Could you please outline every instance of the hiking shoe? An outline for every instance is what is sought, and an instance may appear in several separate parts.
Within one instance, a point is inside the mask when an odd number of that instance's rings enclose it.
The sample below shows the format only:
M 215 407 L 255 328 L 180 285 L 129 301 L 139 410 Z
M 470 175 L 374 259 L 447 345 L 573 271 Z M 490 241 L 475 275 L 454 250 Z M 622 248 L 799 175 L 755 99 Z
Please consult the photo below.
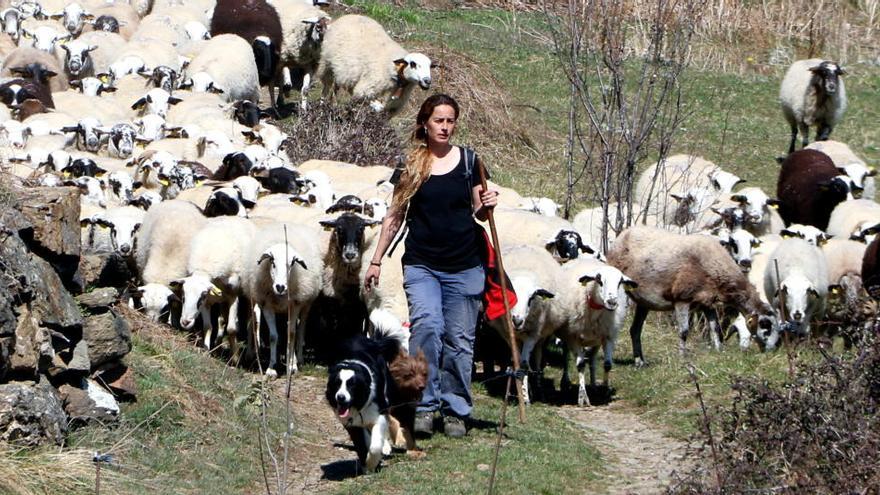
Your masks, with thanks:
M 444 434 L 449 437 L 458 438 L 465 436 L 467 433 L 466 425 L 463 419 L 453 416 L 445 416 L 443 420 Z
M 414 434 L 429 436 L 433 434 L 434 413 L 430 411 L 423 412 L 418 412 L 416 415 L 414 425 Z

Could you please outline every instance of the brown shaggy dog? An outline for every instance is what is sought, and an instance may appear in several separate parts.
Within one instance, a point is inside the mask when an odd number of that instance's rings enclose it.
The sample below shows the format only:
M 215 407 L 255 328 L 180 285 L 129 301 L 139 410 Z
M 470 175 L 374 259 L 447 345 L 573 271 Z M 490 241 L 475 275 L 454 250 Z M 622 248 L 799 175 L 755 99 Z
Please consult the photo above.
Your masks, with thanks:
M 402 352 L 389 364 L 389 370 L 396 386 L 390 413 L 392 417 L 390 424 L 390 435 L 395 445 L 405 444 L 407 450 L 411 451 L 416 449 L 413 433 L 416 407 L 426 386 L 428 371 L 428 364 L 423 352 L 419 351 L 416 356 L 411 356 Z

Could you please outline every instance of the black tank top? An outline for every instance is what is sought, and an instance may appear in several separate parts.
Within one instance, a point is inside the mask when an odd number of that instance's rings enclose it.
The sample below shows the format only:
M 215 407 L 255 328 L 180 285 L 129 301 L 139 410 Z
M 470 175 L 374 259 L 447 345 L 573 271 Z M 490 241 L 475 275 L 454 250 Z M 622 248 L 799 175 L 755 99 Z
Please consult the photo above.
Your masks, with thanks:
M 405 243 L 405 252 L 402 258 L 403 265 L 423 265 L 435 270 L 447 272 L 456 272 L 475 267 L 481 263 L 472 213 L 472 199 L 470 195 L 473 187 L 480 184 L 477 173 L 471 173 L 468 181 L 464 157 L 464 148 L 459 147 L 460 156 L 459 161 L 455 168 L 449 172 L 441 175 L 432 175 L 422 185 L 411 199 L 407 216 L 409 229 Z

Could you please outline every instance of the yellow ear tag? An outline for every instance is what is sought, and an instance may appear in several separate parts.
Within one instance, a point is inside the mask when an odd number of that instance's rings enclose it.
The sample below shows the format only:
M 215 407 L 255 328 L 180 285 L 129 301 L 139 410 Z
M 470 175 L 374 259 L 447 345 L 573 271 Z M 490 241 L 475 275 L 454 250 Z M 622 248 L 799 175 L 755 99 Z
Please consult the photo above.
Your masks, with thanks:
M 222 295 L 222 291 L 216 287 L 212 287 L 210 290 L 210 294 L 213 296 L 218 296 Z
M 103 83 L 108 83 L 109 81 L 109 76 L 105 74 L 99 77 L 99 80 Z
M 161 185 L 166 186 L 170 186 L 170 181 L 166 179 L 160 179 L 159 182 Z
M 201 181 L 195 181 L 195 186 L 198 187 L 202 185 L 204 181 L 199 180 Z
M 62 174 L 64 178 L 67 178 L 71 176 L 70 172 L 63 172 Z

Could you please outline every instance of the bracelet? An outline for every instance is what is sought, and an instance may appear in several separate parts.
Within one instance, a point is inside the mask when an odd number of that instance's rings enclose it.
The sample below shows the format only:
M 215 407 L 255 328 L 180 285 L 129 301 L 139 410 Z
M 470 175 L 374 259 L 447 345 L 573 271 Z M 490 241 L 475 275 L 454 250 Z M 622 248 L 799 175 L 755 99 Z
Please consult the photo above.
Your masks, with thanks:
M 372 261 L 371 260 L 370 265 L 378 266 L 381 267 L 381 262 L 377 262 Z

